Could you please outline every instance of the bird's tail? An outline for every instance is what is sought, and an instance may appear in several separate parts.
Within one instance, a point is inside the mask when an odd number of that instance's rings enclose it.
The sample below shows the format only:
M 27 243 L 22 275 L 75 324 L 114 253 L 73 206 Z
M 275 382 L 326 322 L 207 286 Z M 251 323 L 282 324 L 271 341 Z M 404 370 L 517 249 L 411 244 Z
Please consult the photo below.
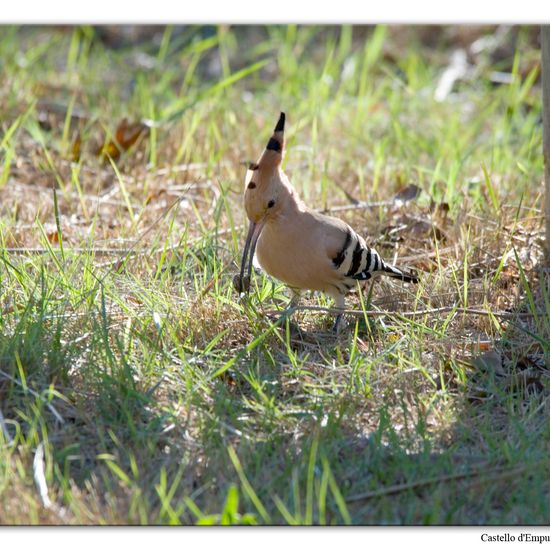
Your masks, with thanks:
M 384 263 L 382 267 L 382 271 L 387 275 L 393 278 L 396 278 L 405 282 L 417 284 L 420 281 L 417 275 L 411 272 L 405 272 L 395 266 L 388 264 Z

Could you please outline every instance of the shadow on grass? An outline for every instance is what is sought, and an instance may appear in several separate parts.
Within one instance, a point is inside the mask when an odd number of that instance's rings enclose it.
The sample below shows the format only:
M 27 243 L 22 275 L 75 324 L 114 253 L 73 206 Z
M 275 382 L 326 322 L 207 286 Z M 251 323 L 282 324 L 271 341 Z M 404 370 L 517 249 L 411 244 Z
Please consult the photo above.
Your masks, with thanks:
M 384 423 L 385 411 L 400 404 L 397 399 L 380 410 L 380 422 L 376 438 L 364 447 L 363 476 L 358 476 L 346 496 L 356 522 L 369 524 L 394 515 L 392 522 L 403 524 L 547 524 L 550 513 L 548 502 L 550 462 L 548 452 L 550 441 L 548 418 L 550 387 L 547 367 L 550 345 L 548 274 L 544 274 L 529 284 L 522 271 L 522 300 L 502 325 L 502 337 L 488 345 L 486 350 L 459 362 L 465 376 L 456 376 L 460 368 L 450 369 L 446 376 L 445 389 L 452 396 L 454 412 L 447 428 L 439 434 L 430 428 L 430 407 L 421 401 L 402 406 L 403 417 L 414 419 L 407 430 L 391 421 Z M 343 470 L 338 478 L 353 483 Z M 375 476 L 381 469 L 385 476 Z
M 40 523 L 201 523 L 239 522 L 278 524 L 545 524 L 549 518 L 548 496 L 549 448 L 547 355 L 548 351 L 547 291 L 541 289 L 516 308 L 517 316 L 508 321 L 501 338 L 482 354 L 445 370 L 443 381 L 431 380 L 428 392 L 426 378 L 418 369 L 384 373 L 373 361 L 362 364 L 360 373 L 349 372 L 346 342 L 314 330 L 280 331 L 265 348 L 242 359 L 219 377 L 209 381 L 203 376 L 209 360 L 182 365 L 148 333 L 132 334 L 150 353 L 130 348 L 129 327 L 101 314 L 72 323 L 69 340 L 64 312 L 46 313 L 39 301 L 22 313 L 15 328 L 0 339 L 2 413 L 12 421 L 3 426 L 15 441 L 22 464 L 31 472 L 34 451 L 42 441 L 46 451 L 46 475 L 51 497 L 68 511 L 64 517 L 40 515 Z M 322 340 L 321 354 L 339 359 L 321 363 L 313 348 Z M 234 513 L 223 515 L 231 500 Z M 30 479 L 26 490 L 36 491 Z
M 265 418 L 261 437 L 251 440 L 237 436 L 239 457 L 262 502 L 272 503 L 270 520 L 275 523 L 396 524 L 507 525 L 511 524 L 544 525 L 550 516 L 548 475 L 550 471 L 548 410 L 549 406 L 548 356 L 550 339 L 548 278 L 546 274 L 531 284 L 539 290 L 531 291 L 526 279 L 522 278 L 523 298 L 501 324 L 502 336 L 467 359 L 452 360 L 434 392 L 427 394 L 416 391 L 414 379 L 409 377 L 380 391 L 375 406 L 368 401 L 373 395 L 362 395 L 346 390 L 332 400 L 320 399 L 319 406 L 289 411 L 279 417 L 275 406 L 271 422 Z M 271 396 L 281 400 L 289 399 L 289 379 L 280 371 L 270 374 L 264 370 L 261 377 L 265 383 L 278 385 L 280 392 Z M 315 385 L 306 377 L 314 377 L 313 373 L 298 369 L 295 375 L 302 377 L 297 393 Z M 315 334 L 301 331 L 297 348 L 305 350 Z M 286 421 L 293 426 L 294 436 L 280 426 Z M 227 418 L 228 425 L 235 421 L 237 414 Z M 239 482 L 236 477 L 229 475 L 227 481 Z M 223 406 L 216 414 L 227 413 Z M 215 448 L 223 448 L 221 439 Z

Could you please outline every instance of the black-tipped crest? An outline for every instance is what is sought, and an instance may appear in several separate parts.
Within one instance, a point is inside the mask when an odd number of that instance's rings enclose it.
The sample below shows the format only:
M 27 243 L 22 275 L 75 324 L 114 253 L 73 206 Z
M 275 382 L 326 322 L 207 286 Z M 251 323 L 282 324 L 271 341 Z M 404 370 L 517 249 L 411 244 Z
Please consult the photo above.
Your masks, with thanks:
M 280 132 L 284 131 L 285 121 L 285 114 L 286 113 L 282 112 L 280 113 L 280 117 L 274 130 L 274 132 Z
M 266 151 L 272 151 L 276 153 L 282 153 L 284 145 L 284 138 L 285 114 L 284 112 L 281 112 L 277 123 L 274 129 L 273 134 L 269 140 L 266 147 Z
M 278 152 L 280 152 L 282 148 L 280 142 L 276 139 L 271 137 L 266 147 L 267 150 L 272 150 Z
M 278 120 L 271 136 L 258 162 L 259 170 L 268 170 L 268 171 L 277 167 L 281 164 L 285 145 L 284 130 L 286 118 L 285 113 L 281 112 Z

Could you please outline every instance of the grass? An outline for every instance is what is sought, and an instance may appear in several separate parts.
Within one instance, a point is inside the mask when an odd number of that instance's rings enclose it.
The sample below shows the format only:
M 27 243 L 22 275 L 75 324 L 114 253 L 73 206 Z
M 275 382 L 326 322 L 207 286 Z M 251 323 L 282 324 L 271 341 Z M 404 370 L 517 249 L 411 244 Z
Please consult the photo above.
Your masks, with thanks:
M 4 28 L 0 51 L 6 83 L 0 91 L 0 521 L 5 524 L 546 524 L 550 515 L 548 400 L 549 299 L 540 264 L 542 173 L 539 66 L 533 28 L 511 28 L 497 50 L 470 47 L 494 28 L 317 27 L 287 26 L 160 29 L 157 39 L 110 49 L 95 28 Z M 242 199 L 245 162 L 258 158 L 281 109 L 288 115 L 286 170 L 301 196 L 314 207 L 333 211 L 360 231 L 387 258 L 423 272 L 417 289 L 386 280 L 348 298 L 348 326 L 337 339 L 330 332 L 332 318 L 314 307 L 331 307 L 324 296 L 311 295 L 289 321 L 269 315 L 289 303 L 283 286 L 257 271 L 249 298 L 238 298 L 232 286 L 246 231 Z M 441 102 L 433 94 L 456 46 L 469 49 L 469 70 Z M 423 191 L 415 200 L 397 204 L 392 197 L 412 182 Z M 506 85 L 493 83 L 495 71 L 509 75 Z

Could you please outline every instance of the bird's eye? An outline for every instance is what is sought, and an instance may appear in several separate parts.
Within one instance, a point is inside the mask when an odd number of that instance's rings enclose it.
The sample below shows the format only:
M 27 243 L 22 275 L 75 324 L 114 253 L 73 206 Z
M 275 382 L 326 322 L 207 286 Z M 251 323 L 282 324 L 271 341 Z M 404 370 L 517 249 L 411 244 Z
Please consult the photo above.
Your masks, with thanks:
M 275 201 L 274 200 L 270 200 L 267 205 L 267 208 L 271 208 L 275 205 Z
M 256 188 L 256 183 L 251 181 L 248 185 L 249 190 L 250 189 L 252 189 Z

